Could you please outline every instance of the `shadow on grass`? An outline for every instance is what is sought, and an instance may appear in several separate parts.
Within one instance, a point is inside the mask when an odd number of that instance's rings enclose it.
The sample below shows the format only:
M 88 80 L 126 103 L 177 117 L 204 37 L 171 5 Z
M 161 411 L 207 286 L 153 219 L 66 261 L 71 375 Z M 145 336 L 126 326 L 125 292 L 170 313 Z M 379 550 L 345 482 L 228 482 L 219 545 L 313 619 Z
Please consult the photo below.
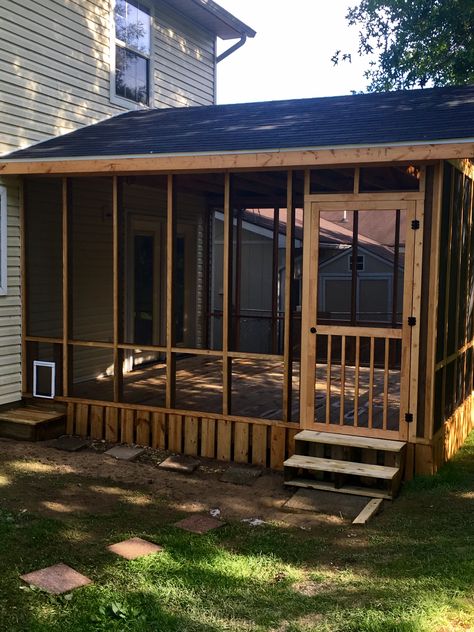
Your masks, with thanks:
M 0 629 L 16 632 L 108 630 L 210 632 L 250 630 L 299 632 L 305 630 L 337 630 L 343 632 L 418 632 L 438 629 L 460 616 L 453 630 L 469 629 L 466 622 L 474 623 L 474 611 L 467 601 L 474 586 L 474 446 L 472 441 L 435 478 L 414 480 L 385 512 L 363 531 L 347 525 L 327 526 L 311 532 L 269 525 L 255 529 L 237 522 L 202 537 L 179 530 L 172 524 L 185 514 L 171 510 L 161 499 L 150 499 L 145 488 L 65 474 L 43 473 L 40 485 L 36 473 L 20 471 L 5 461 L 2 471 L 7 482 L 0 490 L 2 503 L 17 511 L 0 511 L 0 588 Z M 71 598 L 55 597 L 20 588 L 19 575 L 63 560 L 93 579 L 94 585 L 74 592 Z M 165 553 L 129 562 L 115 556 L 106 549 L 107 544 L 135 535 L 163 544 Z M 87 494 L 89 511 L 78 510 L 76 488 Z M 21 513 L 22 494 L 29 487 L 31 511 Z M 45 517 L 34 511 L 35 505 L 39 513 L 47 509 L 52 517 Z

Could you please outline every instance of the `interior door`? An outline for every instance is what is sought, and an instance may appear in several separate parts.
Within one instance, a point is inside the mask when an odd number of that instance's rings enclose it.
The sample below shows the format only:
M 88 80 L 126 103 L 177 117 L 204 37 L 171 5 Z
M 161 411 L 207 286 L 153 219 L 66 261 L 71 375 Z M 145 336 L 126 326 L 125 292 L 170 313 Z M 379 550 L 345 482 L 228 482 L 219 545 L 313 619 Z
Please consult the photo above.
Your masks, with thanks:
M 406 439 L 408 432 L 406 413 L 409 409 L 412 328 L 409 323 L 413 308 L 414 231 L 411 226 L 416 216 L 416 205 L 413 201 L 373 195 L 357 195 L 336 199 L 332 196 L 308 196 L 305 202 L 303 274 L 302 336 L 301 385 L 301 423 L 304 428 L 400 439 Z

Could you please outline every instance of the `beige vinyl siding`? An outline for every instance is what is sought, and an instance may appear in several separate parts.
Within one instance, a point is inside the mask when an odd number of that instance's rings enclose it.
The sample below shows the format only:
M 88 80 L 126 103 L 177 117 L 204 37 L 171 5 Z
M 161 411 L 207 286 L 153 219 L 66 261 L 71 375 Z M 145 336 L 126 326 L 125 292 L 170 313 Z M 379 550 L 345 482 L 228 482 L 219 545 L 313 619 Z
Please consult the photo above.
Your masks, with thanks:
M 2 58 L 0 62 L 0 155 L 10 151 L 77 128 L 136 107 L 134 103 L 111 101 L 110 46 L 110 24 L 111 0 L 3 0 L 0 12 L 0 40 L 2 44 Z M 167 107 L 205 105 L 214 103 L 215 87 L 215 37 L 160 0 L 154 0 L 149 3 L 153 12 L 152 75 L 152 107 Z
M 0 405 L 12 402 L 21 399 L 21 329 L 20 254 L 19 203 L 19 181 L 11 178 L 0 179 L 0 185 L 6 186 L 8 203 L 7 232 L 8 279 L 7 294 L 0 297 Z

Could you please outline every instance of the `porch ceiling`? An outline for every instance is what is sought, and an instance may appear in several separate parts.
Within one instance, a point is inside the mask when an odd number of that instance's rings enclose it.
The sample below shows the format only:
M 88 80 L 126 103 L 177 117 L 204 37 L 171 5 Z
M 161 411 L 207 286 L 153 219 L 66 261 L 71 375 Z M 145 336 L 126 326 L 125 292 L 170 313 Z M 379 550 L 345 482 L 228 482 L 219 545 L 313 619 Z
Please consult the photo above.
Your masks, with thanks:
M 184 108 L 173 108 L 129 112 L 10 154 L 0 160 L 0 174 L 13 173 L 104 172 L 164 170 L 169 169 L 217 169 L 237 167 L 248 168 L 277 166 L 332 164 L 462 158 L 474 157 L 474 86 L 468 86 L 271 102 Z

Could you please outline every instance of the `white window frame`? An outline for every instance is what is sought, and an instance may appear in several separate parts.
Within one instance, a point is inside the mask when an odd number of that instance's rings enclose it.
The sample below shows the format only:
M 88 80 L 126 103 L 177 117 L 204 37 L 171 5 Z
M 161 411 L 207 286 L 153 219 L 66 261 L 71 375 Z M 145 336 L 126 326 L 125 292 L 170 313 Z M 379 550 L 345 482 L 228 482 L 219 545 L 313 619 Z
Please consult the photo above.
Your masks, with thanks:
M 358 253 L 356 263 L 356 270 L 359 272 L 364 272 L 365 270 L 365 255 L 359 255 Z M 351 254 L 348 258 L 348 268 L 349 272 L 352 272 L 352 256 Z M 360 269 L 358 266 L 360 262 L 362 266 Z
M 56 362 L 37 361 L 36 359 L 33 363 L 33 396 L 39 398 L 54 399 L 55 397 L 56 366 Z M 37 392 L 37 367 L 42 367 L 51 368 L 51 387 L 50 391 L 51 395 L 39 394 Z
M 7 267 L 8 257 L 7 219 L 8 211 L 8 203 L 7 188 L 0 184 L 0 296 L 4 296 L 7 295 L 8 281 L 8 271 Z
M 148 99 L 148 104 L 142 104 L 116 94 L 116 53 L 117 41 L 115 27 L 115 12 L 116 0 L 111 0 L 111 7 L 109 27 L 109 34 L 110 44 L 109 48 L 110 84 L 110 102 L 115 105 L 131 110 L 137 109 L 148 109 L 153 107 L 154 97 L 154 84 L 153 80 L 154 74 L 154 13 L 153 6 L 147 1 L 140 0 L 140 3 L 146 6 L 149 11 L 150 17 L 150 49 L 148 69 L 148 84 L 149 88 Z

